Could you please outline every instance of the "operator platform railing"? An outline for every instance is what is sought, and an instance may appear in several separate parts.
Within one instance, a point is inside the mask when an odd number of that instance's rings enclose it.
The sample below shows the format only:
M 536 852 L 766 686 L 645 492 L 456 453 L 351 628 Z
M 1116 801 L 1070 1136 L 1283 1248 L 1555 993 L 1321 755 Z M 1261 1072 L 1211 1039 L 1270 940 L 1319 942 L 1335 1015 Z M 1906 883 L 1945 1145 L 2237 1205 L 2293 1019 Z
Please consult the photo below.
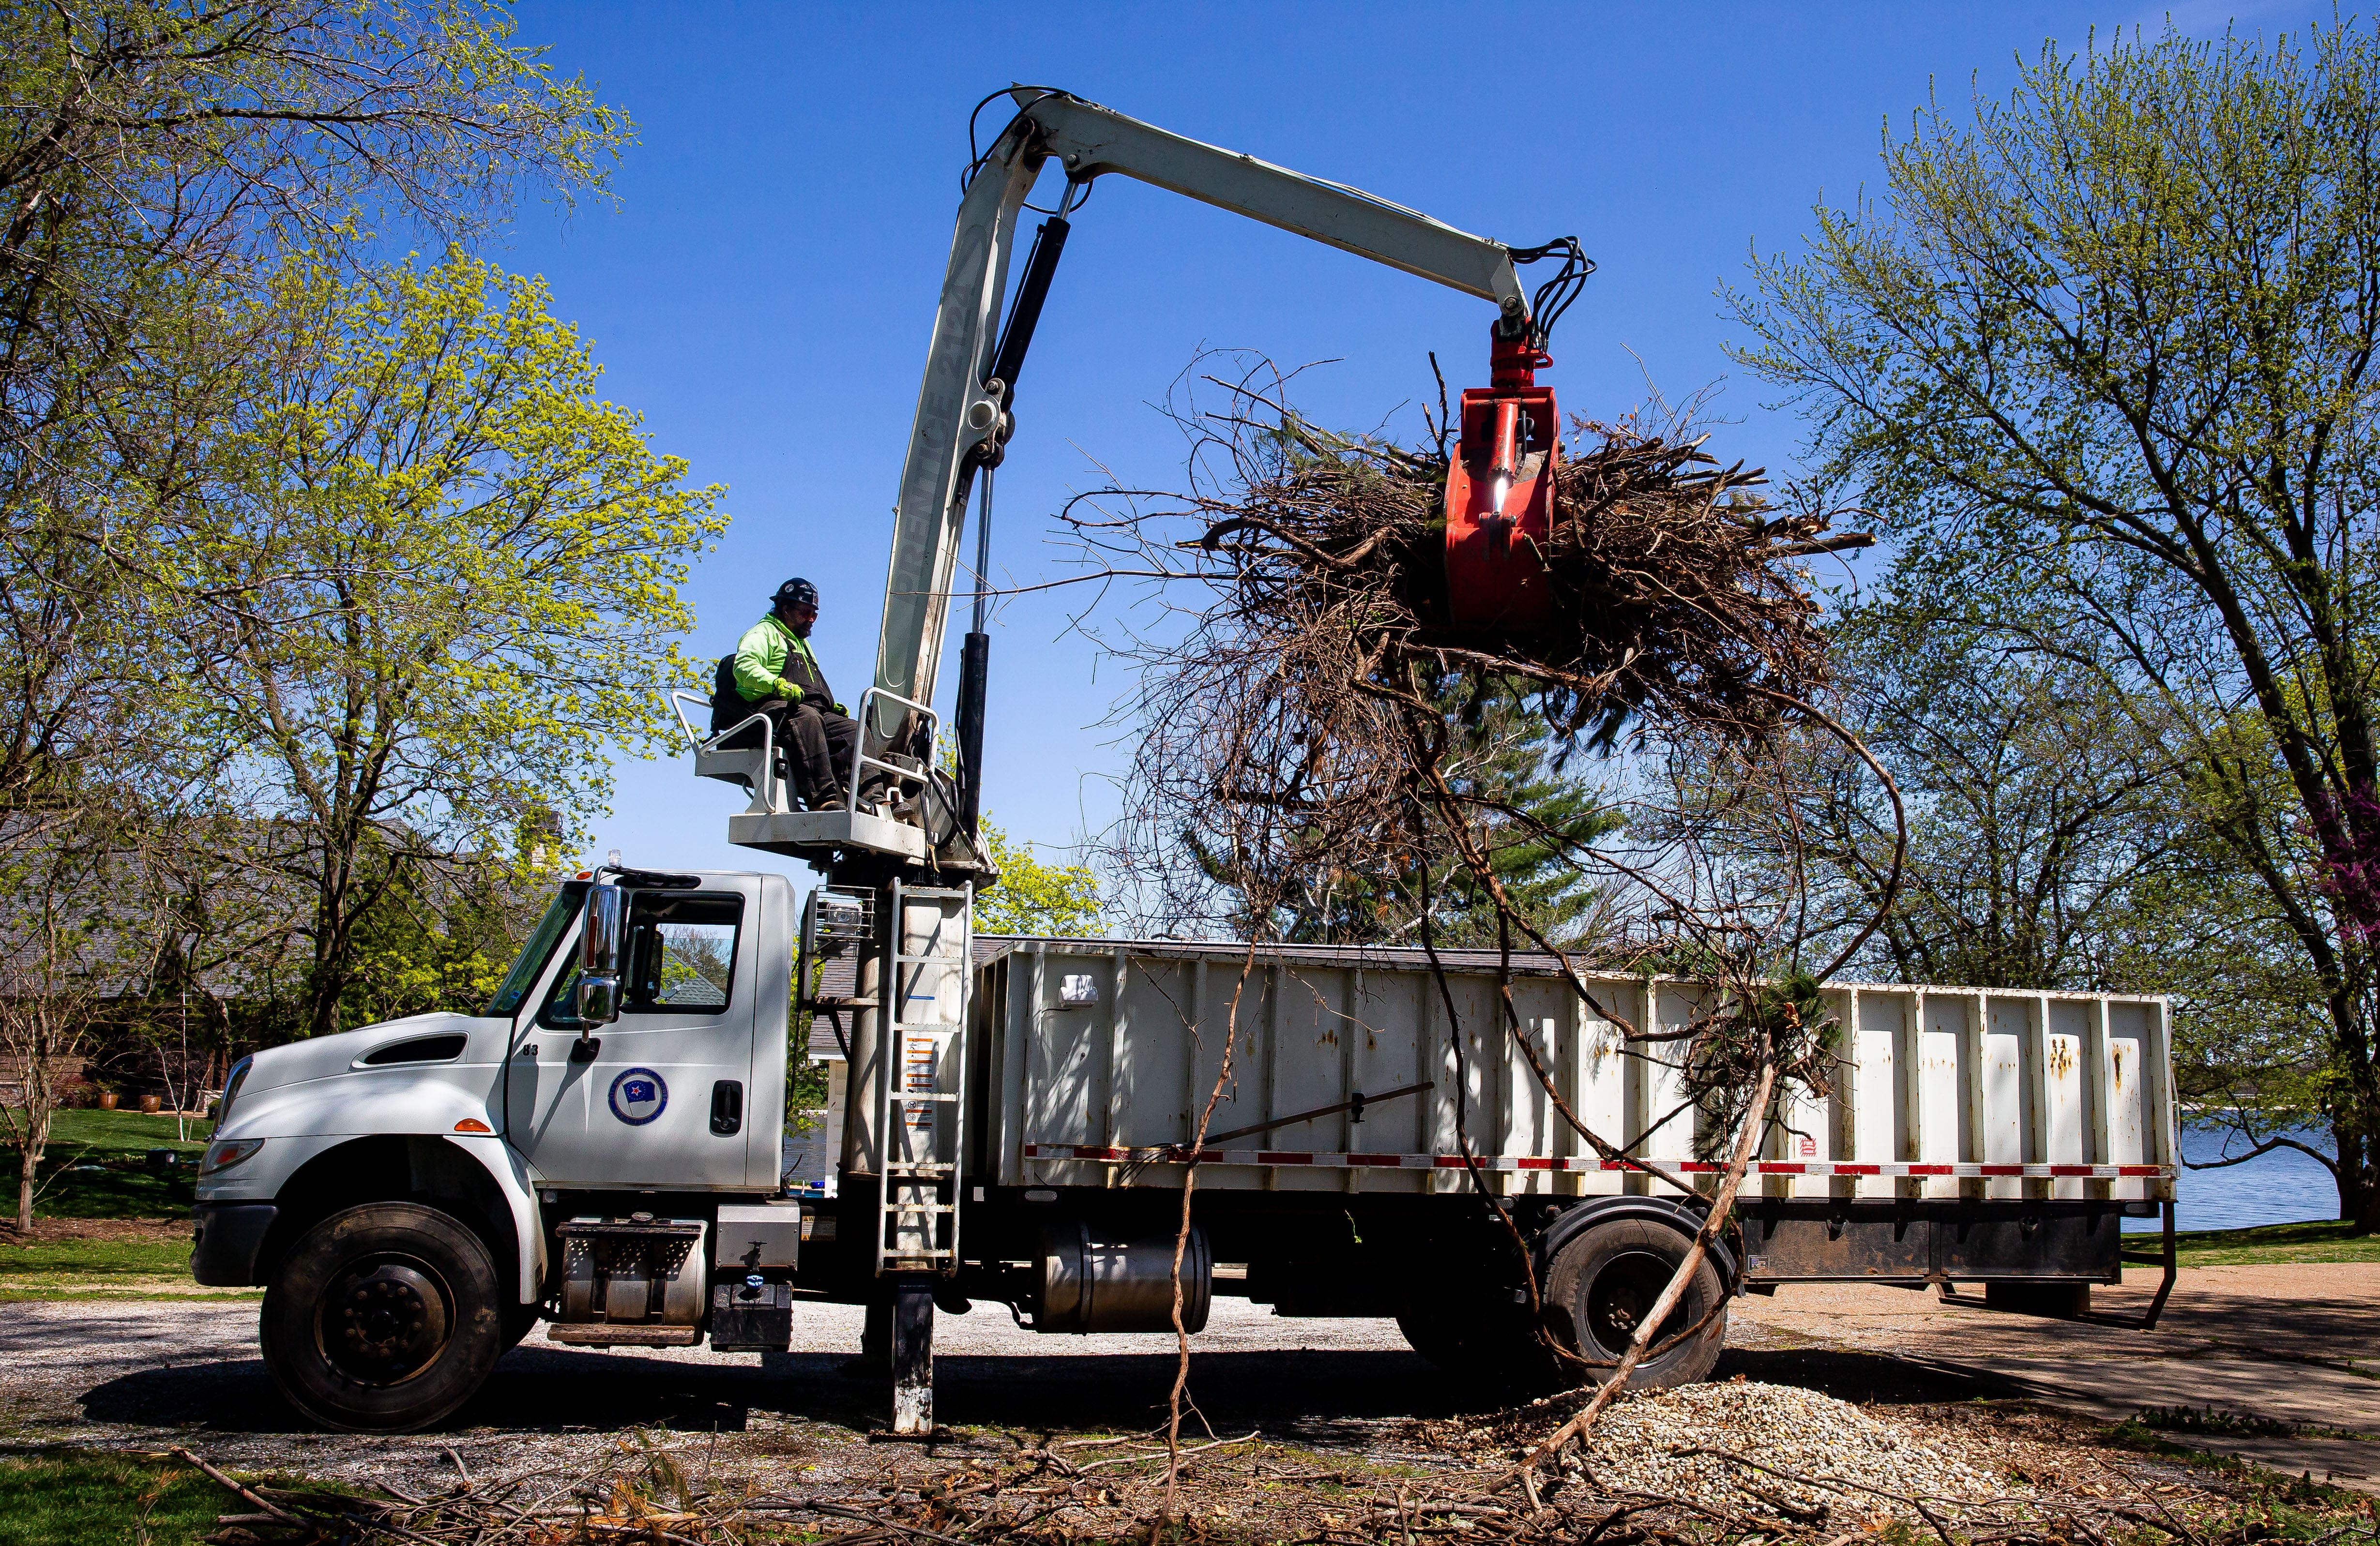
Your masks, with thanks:
M 666 696 L 696 757 L 696 774 L 742 785 L 752 793 L 746 817 L 792 816 L 797 813 L 790 779 L 778 767 L 775 719 L 770 713 L 756 712 L 706 737 L 687 711 L 709 712 L 710 699 L 690 690 L 672 690 Z M 840 813 L 853 819 L 848 833 L 855 838 L 864 824 L 863 779 L 872 773 L 890 780 L 894 802 L 912 791 L 931 803 L 947 832 L 963 831 L 953 802 L 927 760 L 885 750 L 871 755 L 866 730 L 878 699 L 906 710 L 905 721 L 917 728 L 908 744 L 934 745 L 940 719 L 929 707 L 884 689 L 872 687 L 863 694 L 857 720 L 861 732 L 853 745 L 841 804 L 811 808 L 813 815 Z M 789 839 L 796 845 L 829 846 L 845 839 L 816 833 Z M 965 835 L 979 864 L 989 868 L 989 855 L 972 834 Z M 757 743 L 739 746 L 722 744 L 757 731 Z

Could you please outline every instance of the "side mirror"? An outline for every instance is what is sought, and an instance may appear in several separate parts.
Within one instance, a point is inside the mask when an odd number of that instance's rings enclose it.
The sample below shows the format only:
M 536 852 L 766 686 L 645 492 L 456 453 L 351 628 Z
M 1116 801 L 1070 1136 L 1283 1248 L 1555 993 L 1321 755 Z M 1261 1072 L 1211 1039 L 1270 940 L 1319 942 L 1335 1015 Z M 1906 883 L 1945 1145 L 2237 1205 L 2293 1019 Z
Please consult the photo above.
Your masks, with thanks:
M 576 988 L 576 1011 L 583 1027 L 594 1027 L 618 1019 L 625 927 L 622 892 L 613 886 L 596 886 L 588 894 L 582 931 L 580 965 Z

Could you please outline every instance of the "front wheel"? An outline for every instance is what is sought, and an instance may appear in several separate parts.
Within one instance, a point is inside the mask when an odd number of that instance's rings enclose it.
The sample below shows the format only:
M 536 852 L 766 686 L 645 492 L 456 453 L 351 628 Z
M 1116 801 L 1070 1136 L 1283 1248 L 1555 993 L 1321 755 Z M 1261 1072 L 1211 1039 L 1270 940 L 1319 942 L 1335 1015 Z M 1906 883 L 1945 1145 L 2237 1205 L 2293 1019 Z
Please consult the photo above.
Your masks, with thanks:
M 489 1250 L 472 1231 L 445 1213 L 410 1202 L 375 1202 L 340 1210 L 307 1230 L 274 1266 L 261 1308 L 260 1333 L 265 1366 L 285 1397 L 307 1418 L 330 1428 L 396 1433 L 426 1428 L 449 1415 L 480 1388 L 506 1346 L 505 1302 Z

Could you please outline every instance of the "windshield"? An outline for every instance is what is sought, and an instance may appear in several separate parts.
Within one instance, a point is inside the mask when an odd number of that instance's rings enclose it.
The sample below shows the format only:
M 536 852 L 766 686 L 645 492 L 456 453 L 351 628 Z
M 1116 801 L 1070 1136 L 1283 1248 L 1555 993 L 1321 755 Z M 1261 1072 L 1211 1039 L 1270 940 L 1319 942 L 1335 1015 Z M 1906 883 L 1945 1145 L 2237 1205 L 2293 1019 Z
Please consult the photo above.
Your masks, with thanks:
M 496 994 L 482 1013 L 489 1017 L 506 1017 L 513 1014 L 542 972 L 556 942 L 579 912 L 587 888 L 586 882 L 573 882 L 565 885 L 544 912 Z

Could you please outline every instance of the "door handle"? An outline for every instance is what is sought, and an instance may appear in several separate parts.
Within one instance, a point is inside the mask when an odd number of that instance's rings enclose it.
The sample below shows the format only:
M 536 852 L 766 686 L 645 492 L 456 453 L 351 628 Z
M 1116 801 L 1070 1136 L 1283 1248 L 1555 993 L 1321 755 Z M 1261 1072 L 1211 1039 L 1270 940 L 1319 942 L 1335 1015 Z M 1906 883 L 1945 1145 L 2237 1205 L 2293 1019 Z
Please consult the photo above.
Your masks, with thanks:
M 710 1126 L 715 1136 L 733 1136 L 740 1130 L 743 1114 L 743 1087 L 740 1081 L 723 1080 L 713 1083 Z

